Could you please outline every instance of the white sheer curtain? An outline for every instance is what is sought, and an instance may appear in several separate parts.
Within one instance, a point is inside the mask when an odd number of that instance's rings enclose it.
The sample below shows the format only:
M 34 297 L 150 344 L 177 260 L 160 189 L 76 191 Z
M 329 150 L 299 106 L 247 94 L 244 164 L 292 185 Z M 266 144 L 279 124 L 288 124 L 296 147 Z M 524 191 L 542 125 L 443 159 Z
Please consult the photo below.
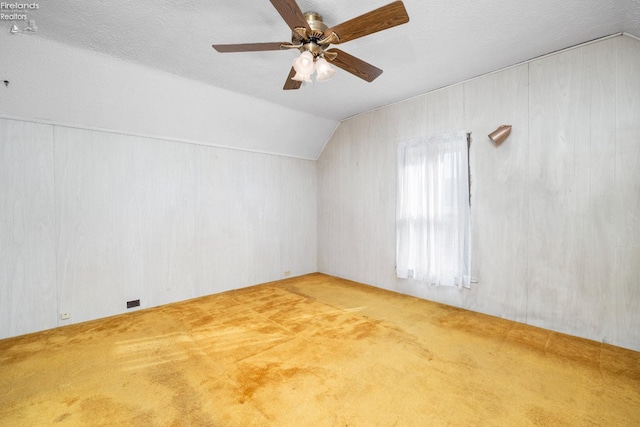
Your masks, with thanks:
M 398 178 L 396 219 L 397 231 L 397 277 L 402 278 L 412 278 L 435 285 L 470 287 L 470 225 L 468 149 L 466 131 L 429 138 L 404 142 L 398 146 Z

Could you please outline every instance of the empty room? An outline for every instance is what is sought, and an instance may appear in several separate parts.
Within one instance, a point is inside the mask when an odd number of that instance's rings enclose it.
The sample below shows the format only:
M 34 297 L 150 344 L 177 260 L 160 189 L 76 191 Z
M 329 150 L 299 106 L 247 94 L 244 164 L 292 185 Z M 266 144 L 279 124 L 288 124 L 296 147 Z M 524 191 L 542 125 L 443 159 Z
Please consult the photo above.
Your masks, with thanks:
M 0 426 L 441 426 L 640 426 L 640 2 L 636 0 L 447 1 L 227 0 L 96 1 L 60 0 L 53 2 L 1 2 L 0 19 Z

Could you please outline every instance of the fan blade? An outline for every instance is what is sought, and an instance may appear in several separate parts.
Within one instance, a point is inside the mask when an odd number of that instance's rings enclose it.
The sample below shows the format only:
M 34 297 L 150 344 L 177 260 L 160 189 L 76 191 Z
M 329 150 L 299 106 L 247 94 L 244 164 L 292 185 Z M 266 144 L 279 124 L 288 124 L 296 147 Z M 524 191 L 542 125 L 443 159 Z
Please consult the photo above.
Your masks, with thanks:
M 258 43 L 236 44 L 225 44 L 211 45 L 215 50 L 222 53 L 244 52 L 257 51 L 268 51 L 285 49 L 287 48 L 282 46 L 293 45 L 290 43 L 273 42 L 269 43 Z
M 368 82 L 372 82 L 384 71 L 360 59 L 338 49 L 330 49 L 326 52 L 332 53 L 336 53 L 337 55 L 330 63 Z
M 290 28 L 293 32 L 297 28 L 303 27 L 311 34 L 311 30 L 300 9 L 295 0 L 271 0 L 272 5 L 273 5 Z
M 289 90 L 298 89 L 301 87 L 302 83 L 301 81 L 292 80 L 296 73 L 295 69 L 292 67 L 283 87 L 283 90 Z
M 339 41 L 331 43 L 338 44 L 352 40 L 405 23 L 409 22 L 409 17 L 402 1 L 396 1 L 389 4 L 352 19 L 329 29 L 323 33 L 326 37 L 330 36 L 333 31 L 339 36 Z

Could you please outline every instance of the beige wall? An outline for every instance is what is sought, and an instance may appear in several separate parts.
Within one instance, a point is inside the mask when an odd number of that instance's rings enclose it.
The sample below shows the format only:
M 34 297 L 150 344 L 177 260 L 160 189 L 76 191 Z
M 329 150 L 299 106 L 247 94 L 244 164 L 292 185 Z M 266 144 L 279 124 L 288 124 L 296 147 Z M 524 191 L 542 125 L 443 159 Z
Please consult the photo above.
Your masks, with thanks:
M 389 289 L 579 336 L 640 350 L 640 133 L 640 42 L 622 35 L 536 60 L 343 121 L 318 161 L 318 268 L 323 272 Z M 438 288 L 395 278 L 396 145 L 402 140 L 450 132 L 463 129 L 473 133 L 471 153 L 472 190 L 473 276 L 479 280 L 470 290 Z M 501 124 L 513 124 L 512 134 L 502 146 L 494 147 L 485 135 Z

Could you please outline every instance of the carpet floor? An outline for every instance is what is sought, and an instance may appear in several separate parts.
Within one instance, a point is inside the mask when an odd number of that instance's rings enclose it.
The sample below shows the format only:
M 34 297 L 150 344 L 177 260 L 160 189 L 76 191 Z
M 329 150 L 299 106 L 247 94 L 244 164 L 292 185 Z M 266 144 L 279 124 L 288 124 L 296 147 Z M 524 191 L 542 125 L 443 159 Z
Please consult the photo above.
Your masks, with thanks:
M 398 294 L 320 274 L 308 275 L 0 341 L 0 426 L 80 425 L 185 426 L 494 426 L 640 426 L 640 353 Z

